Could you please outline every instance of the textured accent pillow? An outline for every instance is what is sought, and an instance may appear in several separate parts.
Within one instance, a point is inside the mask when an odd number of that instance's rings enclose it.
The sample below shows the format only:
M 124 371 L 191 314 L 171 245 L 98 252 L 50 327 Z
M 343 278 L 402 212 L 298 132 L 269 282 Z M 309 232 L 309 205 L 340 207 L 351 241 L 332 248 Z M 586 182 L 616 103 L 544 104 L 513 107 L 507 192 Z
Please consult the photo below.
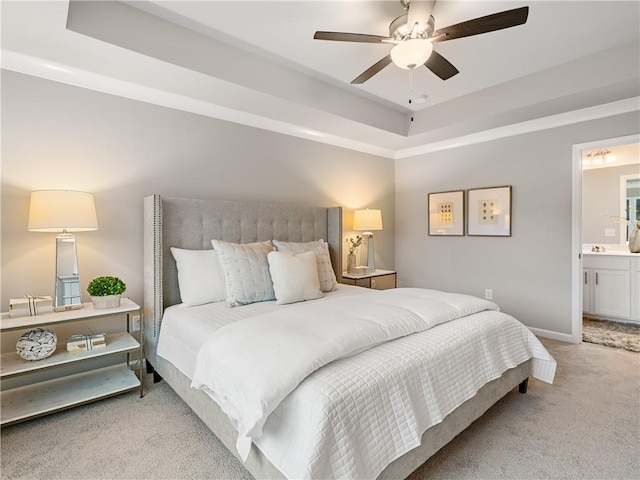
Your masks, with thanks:
M 244 244 L 233 243 L 213 239 L 212 244 L 214 249 L 217 253 L 224 274 L 226 286 L 226 300 L 231 307 L 275 299 L 273 287 L 267 257 L 268 253 L 274 250 L 273 244 L 269 241 Z
M 226 296 L 225 280 L 222 268 L 218 259 L 218 254 L 213 250 L 190 250 L 171 247 L 170 249 L 177 265 L 179 289 L 182 302 L 184 306 L 193 306 L 225 300 Z
M 275 251 L 268 253 L 268 262 L 277 304 L 286 304 L 321 298 L 323 294 L 320 288 L 317 269 L 316 254 L 310 251 L 298 254 L 293 254 Z
M 317 266 L 320 288 L 324 292 L 334 291 L 337 287 L 337 280 L 332 265 L 327 242 L 321 239 L 316 241 L 300 243 L 294 242 L 288 242 L 273 240 L 273 243 L 279 252 L 283 252 L 296 254 L 311 251 L 316 255 Z

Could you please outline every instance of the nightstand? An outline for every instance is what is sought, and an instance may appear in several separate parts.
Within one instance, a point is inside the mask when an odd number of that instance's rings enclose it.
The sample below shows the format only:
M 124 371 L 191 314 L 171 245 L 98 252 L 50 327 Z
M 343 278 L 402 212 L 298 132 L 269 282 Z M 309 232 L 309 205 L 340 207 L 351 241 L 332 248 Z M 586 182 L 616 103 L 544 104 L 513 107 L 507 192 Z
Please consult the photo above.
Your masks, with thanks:
M 80 353 L 69 353 L 66 349 L 66 339 L 58 338 L 57 350 L 50 356 L 42 360 L 32 361 L 24 360 L 14 352 L 1 354 L 0 378 L 4 380 L 15 376 L 35 374 L 44 370 L 55 372 L 55 378 L 1 391 L 1 426 L 5 426 L 123 393 L 137 390 L 143 397 L 142 370 L 143 356 L 141 307 L 129 299 L 123 298 L 119 307 L 100 309 L 95 309 L 91 303 L 86 303 L 82 309 L 63 311 L 27 317 L 11 318 L 8 313 L 3 313 L 0 322 L 0 331 L 5 332 L 19 330 L 27 331 L 36 327 L 49 327 L 72 322 L 85 322 L 112 316 L 126 317 L 126 330 L 106 335 L 106 347 L 95 349 Z M 98 358 L 118 354 L 123 355 L 123 363 L 67 375 L 60 371 L 60 367 L 68 366 Z M 132 334 L 132 315 L 138 315 L 140 327 L 138 340 Z M 138 357 L 137 369 L 132 367 L 130 356 L 134 352 Z
M 396 288 L 397 284 L 396 276 L 396 272 L 392 271 L 376 269 L 374 272 L 362 275 L 355 275 L 344 272 L 342 274 L 342 283 L 352 285 L 381 290 Z

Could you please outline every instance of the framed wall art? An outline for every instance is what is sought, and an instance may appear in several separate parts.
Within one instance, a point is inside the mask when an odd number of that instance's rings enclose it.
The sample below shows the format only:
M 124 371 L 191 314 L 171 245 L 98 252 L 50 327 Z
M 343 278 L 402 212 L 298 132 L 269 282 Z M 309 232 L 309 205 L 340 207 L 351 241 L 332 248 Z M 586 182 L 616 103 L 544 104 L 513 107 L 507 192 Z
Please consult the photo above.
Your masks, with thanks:
M 468 235 L 473 236 L 511 236 L 511 186 L 504 186 L 500 187 L 496 187 L 473 189 L 469 189 L 467 193 L 467 206 L 468 214 L 467 227 Z
M 428 194 L 429 235 L 436 236 L 464 236 L 464 190 L 457 191 L 441 192 Z

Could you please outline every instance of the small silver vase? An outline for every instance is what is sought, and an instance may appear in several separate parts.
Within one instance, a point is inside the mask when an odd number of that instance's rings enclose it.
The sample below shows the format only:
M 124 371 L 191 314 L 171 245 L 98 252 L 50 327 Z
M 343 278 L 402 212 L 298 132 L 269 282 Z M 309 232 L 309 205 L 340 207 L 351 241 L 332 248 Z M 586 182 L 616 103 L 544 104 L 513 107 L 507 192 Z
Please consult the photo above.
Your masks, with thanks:
M 631 233 L 629 241 L 629 251 L 632 253 L 640 253 L 640 229 L 636 228 L 631 232 Z

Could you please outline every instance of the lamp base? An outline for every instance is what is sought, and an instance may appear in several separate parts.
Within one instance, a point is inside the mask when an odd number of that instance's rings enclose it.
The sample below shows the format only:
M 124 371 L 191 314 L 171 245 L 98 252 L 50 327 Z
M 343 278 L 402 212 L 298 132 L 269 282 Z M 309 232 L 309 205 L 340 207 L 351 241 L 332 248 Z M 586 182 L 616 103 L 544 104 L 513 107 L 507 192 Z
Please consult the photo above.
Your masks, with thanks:
M 54 309 L 56 312 L 70 310 L 82 307 L 80 284 L 78 270 L 78 257 L 77 252 L 76 239 L 74 235 L 65 231 L 56 237 L 56 281 L 55 288 Z
M 363 235 L 367 237 L 367 267 L 370 271 L 367 273 L 371 273 L 376 270 L 375 265 L 374 239 L 373 233 L 369 232 L 364 232 Z
M 77 304 L 64 305 L 58 306 L 54 308 L 54 312 L 61 312 L 73 310 L 80 309 L 84 308 L 84 305 L 81 303 L 75 303 Z

